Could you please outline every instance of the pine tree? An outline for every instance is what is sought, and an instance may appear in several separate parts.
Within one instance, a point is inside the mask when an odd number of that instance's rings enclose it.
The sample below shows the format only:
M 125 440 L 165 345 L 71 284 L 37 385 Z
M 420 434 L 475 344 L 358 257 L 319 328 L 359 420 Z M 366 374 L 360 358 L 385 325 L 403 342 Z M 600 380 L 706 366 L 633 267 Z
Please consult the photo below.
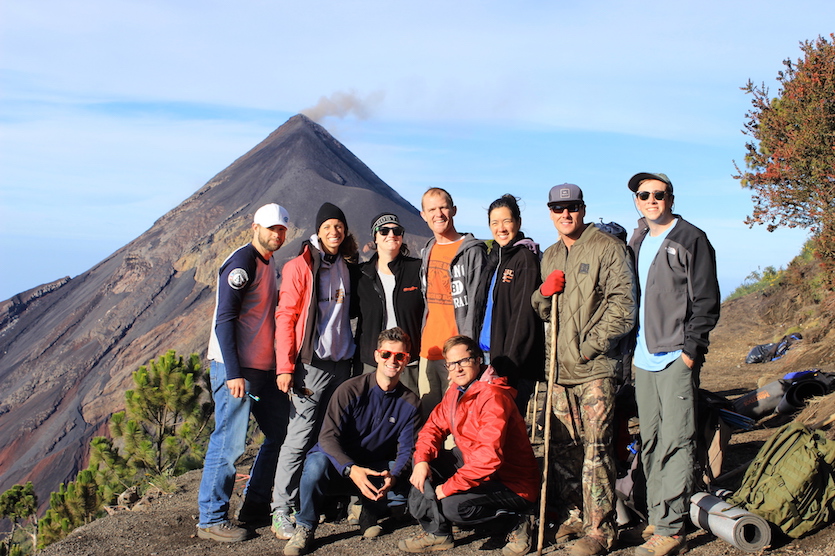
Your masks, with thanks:
M 133 373 L 134 389 L 127 391 L 125 396 L 126 410 L 112 415 L 110 425 L 110 431 L 114 441 L 99 436 L 92 441 L 90 468 L 97 472 L 100 484 L 107 485 L 107 494 L 111 496 L 117 494 L 129 486 L 143 481 L 141 475 L 171 477 L 200 466 L 204 457 L 212 413 L 211 403 L 202 397 L 204 390 L 199 384 L 205 377 L 197 354 L 192 354 L 186 362 L 172 350 Z
M 113 440 L 98 436 L 91 441 L 90 466 L 78 474 L 75 481 L 61 487 L 51 494 L 49 508 L 38 524 L 40 548 L 63 538 L 74 529 L 96 518 L 105 504 L 111 503 L 127 487 L 148 482 L 148 476 L 167 478 L 201 466 L 205 453 L 212 413 L 212 402 L 203 399 L 204 388 L 197 383 L 207 380 L 197 354 L 192 354 L 186 362 L 172 350 L 133 373 L 134 388 L 125 393 L 125 410 L 111 416 L 110 429 Z
M 0 517 L 8 519 L 11 523 L 11 530 L 3 547 L 5 554 L 11 555 L 19 551 L 19 547 L 13 547 L 14 536 L 17 529 L 23 527 L 23 523 L 28 520 L 34 522 L 38 504 L 37 497 L 35 493 L 33 483 L 30 481 L 23 485 L 16 484 L 0 496 Z M 33 536 L 33 545 L 37 544 L 37 537 L 36 532 Z
M 90 469 L 80 471 L 75 480 L 66 485 L 61 484 L 58 491 L 50 494 L 50 506 L 45 515 L 38 523 L 38 547 L 41 548 L 63 538 L 73 530 L 92 521 L 101 513 L 103 505 L 103 490 L 97 483 L 93 473 Z

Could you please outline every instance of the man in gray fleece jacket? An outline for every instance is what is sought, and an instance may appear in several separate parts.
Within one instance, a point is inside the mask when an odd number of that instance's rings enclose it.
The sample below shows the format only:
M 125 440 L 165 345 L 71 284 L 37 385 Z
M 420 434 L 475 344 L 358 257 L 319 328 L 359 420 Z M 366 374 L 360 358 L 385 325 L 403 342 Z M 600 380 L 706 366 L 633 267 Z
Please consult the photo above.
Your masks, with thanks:
M 422 415 L 425 419 L 441 399 L 448 385 L 447 371 L 443 364 L 442 346 L 448 338 L 458 335 L 477 337 L 478 332 L 472 300 L 476 293 L 486 259 L 486 244 L 471 234 L 457 232 L 454 225 L 454 217 L 457 211 L 449 193 L 442 188 L 431 188 L 423 195 L 421 216 L 434 234 L 422 251 L 421 284 L 426 301 L 421 341 L 419 376 L 418 385 L 421 398 Z

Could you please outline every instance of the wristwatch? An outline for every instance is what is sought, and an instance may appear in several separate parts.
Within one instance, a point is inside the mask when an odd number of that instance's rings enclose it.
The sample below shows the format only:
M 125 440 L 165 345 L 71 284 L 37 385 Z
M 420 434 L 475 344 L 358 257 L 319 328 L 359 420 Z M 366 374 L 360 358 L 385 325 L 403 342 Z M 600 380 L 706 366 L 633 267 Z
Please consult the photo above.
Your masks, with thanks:
M 343 468 L 343 477 L 348 478 L 350 477 L 351 469 L 352 471 L 353 464 L 349 464 Z

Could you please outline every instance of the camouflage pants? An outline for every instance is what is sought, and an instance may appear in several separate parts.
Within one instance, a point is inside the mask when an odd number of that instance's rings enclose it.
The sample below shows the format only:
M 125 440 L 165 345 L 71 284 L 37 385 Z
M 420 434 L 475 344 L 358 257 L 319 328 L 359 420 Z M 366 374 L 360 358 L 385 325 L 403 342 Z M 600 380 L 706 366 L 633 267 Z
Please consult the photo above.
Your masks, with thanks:
M 614 484 L 616 471 L 613 456 L 613 426 L 615 383 L 613 378 L 601 378 L 583 384 L 566 387 L 555 385 L 552 399 L 555 421 L 552 425 L 551 470 L 557 477 L 557 500 L 564 505 L 561 509 L 565 524 L 582 518 L 585 535 L 594 537 L 610 548 L 614 542 L 616 533 Z

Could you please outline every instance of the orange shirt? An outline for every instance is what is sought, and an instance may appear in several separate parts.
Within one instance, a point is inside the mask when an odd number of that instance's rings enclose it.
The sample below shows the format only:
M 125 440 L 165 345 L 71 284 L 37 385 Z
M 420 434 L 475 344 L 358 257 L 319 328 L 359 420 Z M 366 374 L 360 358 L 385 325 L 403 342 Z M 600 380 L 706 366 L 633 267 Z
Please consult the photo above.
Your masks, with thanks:
M 430 360 L 439 360 L 443 358 L 442 349 L 446 340 L 459 333 L 455 319 L 450 280 L 450 265 L 461 244 L 462 239 L 452 243 L 444 244 L 434 243 L 429 258 L 427 272 L 427 289 L 426 296 L 427 318 L 421 337 L 421 357 Z

